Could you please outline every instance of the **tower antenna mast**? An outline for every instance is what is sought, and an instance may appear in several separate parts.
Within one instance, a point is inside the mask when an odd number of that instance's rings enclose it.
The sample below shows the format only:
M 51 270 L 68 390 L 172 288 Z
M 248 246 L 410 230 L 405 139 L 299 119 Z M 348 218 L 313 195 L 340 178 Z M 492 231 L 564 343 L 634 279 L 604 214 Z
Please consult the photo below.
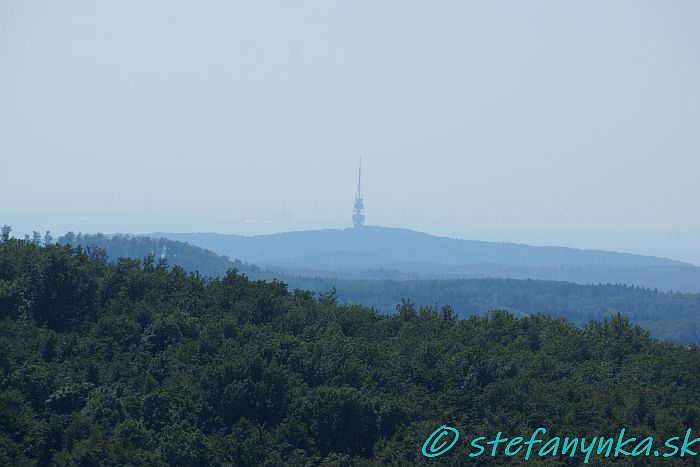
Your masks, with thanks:
M 352 218 L 354 227 L 357 228 L 363 227 L 365 218 L 361 187 L 361 158 L 360 160 L 358 175 L 358 179 L 357 190 L 355 199 L 354 204 L 353 214 Z

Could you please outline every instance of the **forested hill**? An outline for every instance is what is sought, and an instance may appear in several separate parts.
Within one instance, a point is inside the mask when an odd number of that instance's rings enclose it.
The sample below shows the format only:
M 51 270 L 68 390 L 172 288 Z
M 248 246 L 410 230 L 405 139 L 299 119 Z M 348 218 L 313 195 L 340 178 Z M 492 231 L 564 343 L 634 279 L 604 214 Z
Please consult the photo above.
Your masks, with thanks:
M 287 232 L 267 235 L 247 236 L 206 233 L 158 233 L 152 235 L 191 243 L 231 257 L 254 261 L 260 264 L 274 263 L 283 259 L 307 256 L 327 252 L 367 252 L 411 262 L 437 263 L 455 266 L 466 264 L 506 264 L 530 266 L 593 265 L 605 265 L 621 267 L 687 265 L 687 263 L 660 258 L 630 254 L 559 247 L 539 247 L 520 244 L 488 242 L 440 237 L 407 229 L 367 226 L 362 228 L 332 229 Z
M 246 236 L 205 233 L 160 233 L 152 235 L 186 242 L 267 268 L 299 275 L 333 277 L 399 279 L 502 278 L 553 280 L 573 282 L 582 284 L 619 283 L 654 288 L 661 290 L 700 293 L 700 267 L 674 260 L 631 254 L 557 247 L 538 247 L 520 244 L 487 242 L 440 237 L 405 229 L 368 226 L 363 228 L 288 232 L 270 235 Z
M 0 465 L 180 465 L 185 466 L 262 465 L 413 465 L 422 463 L 421 444 L 443 423 L 458 428 L 466 437 L 529 434 L 538 426 L 560 436 L 616 436 L 622 426 L 630 436 L 682 437 L 689 427 L 697 433 L 700 416 L 700 351 L 654 340 L 621 316 L 577 328 L 563 320 L 540 315 L 518 319 L 503 311 L 459 320 L 449 308 L 417 310 L 406 304 L 395 315 L 383 315 L 366 307 L 337 305 L 328 295 L 317 300 L 312 292 L 290 291 L 278 282 L 254 282 L 234 272 L 216 280 L 186 273 L 180 268 L 124 258 L 112 264 L 102 255 L 53 244 L 42 246 L 10 239 L 0 243 Z M 440 459 L 441 466 L 485 461 L 468 457 L 462 444 Z M 582 457 L 551 458 L 553 465 L 581 465 Z M 665 465 L 686 464 L 693 459 L 664 458 Z M 594 465 L 605 465 L 605 458 L 593 456 Z M 522 452 L 510 461 L 522 462 Z
M 448 304 L 461 316 L 479 315 L 495 308 L 506 309 L 519 316 L 541 313 L 562 317 L 577 325 L 582 325 L 591 320 L 601 320 L 617 313 L 623 314 L 633 322 L 649 330 L 654 337 L 679 343 L 692 343 L 700 345 L 700 294 L 687 294 L 660 292 L 637 287 L 610 284 L 582 285 L 558 281 L 494 279 L 410 280 L 402 281 L 380 280 L 342 280 L 322 278 L 288 278 L 294 286 L 312 290 L 327 291 L 335 286 L 339 302 L 370 306 L 386 313 L 391 313 L 407 298 L 418 306 Z
M 86 234 L 70 232 L 58 238 L 58 243 L 65 245 L 97 248 L 102 249 L 106 252 L 109 260 L 115 261 L 121 257 L 140 259 L 150 255 L 157 261 L 163 259 L 171 265 L 177 265 L 191 272 L 198 272 L 203 275 L 214 277 L 225 275 L 229 269 L 234 268 L 243 273 L 261 278 L 272 278 L 257 266 L 216 254 L 209 250 L 183 242 L 160 238 L 123 234 L 107 235 L 99 233 L 95 234 Z
M 386 313 L 393 313 L 405 298 L 418 306 L 449 304 L 460 317 L 482 314 L 496 308 L 507 309 L 519 316 L 541 313 L 564 317 L 575 324 L 582 325 L 591 320 L 600 320 L 621 312 L 633 322 L 649 330 L 655 337 L 680 343 L 700 343 L 700 294 L 665 293 L 636 287 L 612 284 L 589 286 L 553 281 L 494 279 L 453 279 L 431 280 L 344 280 L 332 278 L 308 277 L 265 271 L 255 265 L 230 260 L 198 247 L 181 242 L 139 236 L 70 234 L 59 238 L 59 242 L 73 245 L 94 246 L 105 249 L 111 262 L 121 257 L 142 258 L 148 255 L 164 258 L 169 264 L 181 266 L 188 271 L 216 277 L 224 276 L 228 269 L 234 268 L 254 279 L 271 280 L 277 278 L 292 287 L 324 293 L 337 289 L 336 297 L 341 303 L 365 305 Z

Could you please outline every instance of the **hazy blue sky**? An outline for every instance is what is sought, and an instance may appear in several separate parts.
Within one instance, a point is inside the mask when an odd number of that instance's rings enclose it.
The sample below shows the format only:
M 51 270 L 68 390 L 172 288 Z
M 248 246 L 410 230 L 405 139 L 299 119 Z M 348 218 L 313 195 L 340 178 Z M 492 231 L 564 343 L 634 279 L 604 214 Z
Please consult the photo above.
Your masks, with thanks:
M 700 1 L 327 1 L 177 2 L 173 1 L 51 2 L 0 0 L 0 223 L 11 223 L 18 232 L 42 229 L 94 232 L 207 231 L 244 234 L 350 226 L 358 158 L 362 155 L 367 224 L 405 227 L 454 237 L 619 250 L 671 257 L 700 264 Z

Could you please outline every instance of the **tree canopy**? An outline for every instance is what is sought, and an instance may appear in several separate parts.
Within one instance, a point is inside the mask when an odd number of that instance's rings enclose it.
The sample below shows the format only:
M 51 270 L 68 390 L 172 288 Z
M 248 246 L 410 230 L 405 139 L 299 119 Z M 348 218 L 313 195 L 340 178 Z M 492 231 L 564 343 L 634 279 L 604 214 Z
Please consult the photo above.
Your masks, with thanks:
M 337 304 L 337 296 L 290 289 L 280 281 L 255 281 L 232 270 L 221 278 L 208 278 L 147 256 L 144 260 L 124 259 L 109 263 L 103 250 L 11 240 L 0 242 L 0 465 L 409 465 L 423 462 L 421 444 L 437 426 L 447 423 L 466 433 L 528 433 L 540 425 L 563 435 L 611 434 L 622 426 L 638 435 L 673 436 L 697 426 L 700 413 L 700 351 L 655 340 L 621 314 L 578 328 L 564 319 L 541 315 L 518 318 L 503 310 L 460 320 L 449 306 L 417 308 L 405 300 L 391 316 L 363 306 Z M 440 462 L 444 465 L 461 465 L 470 461 L 458 450 Z M 575 465 L 581 460 L 565 457 L 555 463 Z

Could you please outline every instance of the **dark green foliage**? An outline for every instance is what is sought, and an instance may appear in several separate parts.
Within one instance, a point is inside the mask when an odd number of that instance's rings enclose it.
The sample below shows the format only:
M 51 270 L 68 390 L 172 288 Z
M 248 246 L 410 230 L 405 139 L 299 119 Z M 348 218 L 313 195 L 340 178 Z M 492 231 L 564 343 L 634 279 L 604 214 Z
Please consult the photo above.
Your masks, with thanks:
M 314 278 L 290 278 L 289 282 L 295 286 L 315 290 L 328 290 L 334 287 L 338 290 L 336 297 L 339 303 L 351 303 L 374 307 L 383 312 L 392 312 L 403 297 L 409 297 L 418 305 L 434 305 L 438 303 L 449 303 L 460 316 L 479 315 L 495 308 L 506 309 L 517 315 L 544 313 L 554 316 L 561 316 L 578 325 L 582 325 L 591 320 L 599 320 L 616 313 L 623 314 L 633 322 L 651 331 L 654 337 L 681 343 L 700 344 L 700 294 L 687 294 L 655 291 L 639 287 L 613 284 L 584 285 L 555 281 L 502 279 L 449 279 L 397 281 L 387 280 L 345 280 Z
M 214 280 L 148 259 L 108 262 L 102 253 L 55 245 L 41 246 L 11 239 L 0 243 L 0 465 L 335 465 L 409 465 L 424 462 L 419 451 L 424 439 L 443 422 L 459 428 L 465 435 L 526 434 L 540 426 L 562 435 L 614 434 L 623 426 L 637 435 L 674 436 L 696 426 L 700 417 L 700 351 L 655 340 L 620 314 L 578 328 L 560 318 L 539 315 L 517 318 L 503 310 L 459 320 L 451 308 L 417 308 L 405 300 L 394 315 L 383 315 L 365 307 L 339 305 L 333 292 L 317 299 L 310 292 L 289 291 L 284 283 L 252 281 L 234 272 Z M 465 446 L 442 459 L 444 465 L 459 465 L 468 462 Z M 559 459 L 574 466 L 577 459 Z M 664 459 L 669 466 L 679 459 Z
M 613 284 L 585 285 L 556 281 L 501 279 L 450 279 L 388 280 L 305 277 L 262 270 L 256 266 L 219 256 L 212 252 L 189 244 L 161 238 L 75 234 L 70 233 L 60 238 L 61 243 L 105 248 L 111 261 L 124 256 L 136 259 L 164 252 L 169 264 L 180 266 L 187 271 L 197 271 L 204 275 L 222 277 L 232 268 L 255 279 L 271 280 L 276 277 L 294 288 L 316 291 L 320 300 L 329 300 L 334 303 L 359 304 L 374 308 L 385 313 L 392 313 L 403 298 L 409 297 L 419 306 L 434 306 L 439 303 L 449 303 L 456 315 L 463 317 L 482 314 L 497 308 L 506 309 L 519 316 L 540 313 L 564 317 L 580 327 L 591 320 L 599 320 L 620 312 L 633 322 L 651 331 L 654 337 L 681 343 L 700 344 L 700 294 L 686 294 L 657 291 L 639 287 Z

